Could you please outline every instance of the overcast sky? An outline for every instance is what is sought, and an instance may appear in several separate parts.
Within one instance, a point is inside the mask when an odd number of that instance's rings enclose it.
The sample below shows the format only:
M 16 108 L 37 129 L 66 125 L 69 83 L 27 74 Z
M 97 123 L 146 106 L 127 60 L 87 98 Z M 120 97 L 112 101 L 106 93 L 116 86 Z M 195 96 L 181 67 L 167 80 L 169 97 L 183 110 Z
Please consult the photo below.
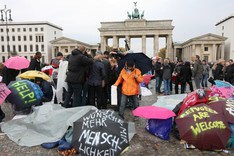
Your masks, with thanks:
M 215 33 L 215 24 L 224 18 L 234 13 L 234 0 L 0 0 L 0 8 L 3 9 L 5 4 L 12 12 L 12 17 L 15 22 L 38 21 L 48 21 L 63 28 L 63 36 L 79 40 L 91 44 L 95 44 L 100 42 L 100 34 L 98 29 L 101 25 L 100 22 L 115 21 L 123 21 L 127 19 L 127 11 L 131 12 L 133 10 L 134 6 L 133 2 L 137 1 L 137 7 L 141 13 L 144 9 L 145 20 L 173 20 L 172 24 L 175 26 L 173 33 L 173 41 L 176 42 L 185 41 L 191 38 L 206 34 L 207 33 Z

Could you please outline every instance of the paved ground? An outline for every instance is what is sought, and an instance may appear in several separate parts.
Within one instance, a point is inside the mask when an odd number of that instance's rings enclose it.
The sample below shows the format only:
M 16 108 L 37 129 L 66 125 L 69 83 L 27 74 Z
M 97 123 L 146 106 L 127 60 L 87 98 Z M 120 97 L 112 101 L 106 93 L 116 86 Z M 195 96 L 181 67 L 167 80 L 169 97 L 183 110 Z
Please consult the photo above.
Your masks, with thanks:
M 126 156 L 158 156 L 156 155 L 165 156 L 206 156 L 229 155 L 234 155 L 234 150 L 230 148 L 230 153 L 228 154 L 221 152 L 205 151 L 201 151 L 197 149 L 191 150 L 186 149 L 181 145 L 179 140 L 175 139 L 171 134 L 170 141 L 165 141 L 147 132 L 145 129 L 146 120 L 139 117 L 136 121 L 133 116 L 130 109 L 127 108 L 125 117 L 127 121 L 131 121 L 135 122 L 136 129 L 136 133 L 132 140 L 131 140 L 129 149 L 121 155 Z M 53 149 L 49 150 L 45 149 L 40 146 L 32 147 L 25 147 L 19 146 L 15 143 L 10 140 L 6 135 L 0 135 L 0 156 L 55 156 L 59 155 L 57 149 Z M 157 97 L 152 87 L 153 96 L 142 97 L 142 100 L 140 101 L 140 105 L 151 105 L 157 101 Z M 4 104 L 3 109 L 7 115 L 4 121 L 10 120 L 13 116 L 11 112 L 11 108 L 6 104 Z

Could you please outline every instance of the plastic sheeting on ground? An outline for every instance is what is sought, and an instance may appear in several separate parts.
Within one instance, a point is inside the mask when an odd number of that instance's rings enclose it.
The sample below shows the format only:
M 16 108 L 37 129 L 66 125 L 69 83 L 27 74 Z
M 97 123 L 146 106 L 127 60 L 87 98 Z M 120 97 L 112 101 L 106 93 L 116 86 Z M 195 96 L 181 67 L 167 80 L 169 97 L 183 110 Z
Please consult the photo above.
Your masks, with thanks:
M 24 118 L 11 120 L 5 123 L 1 127 L 2 131 L 6 133 L 8 137 L 19 145 L 24 146 L 34 146 L 39 145 L 46 142 L 54 142 L 59 140 L 63 137 L 67 130 L 69 126 L 73 126 L 73 122 L 79 119 L 85 114 L 91 110 L 96 110 L 97 108 L 93 106 L 87 106 L 71 108 L 64 108 L 59 105 L 53 104 L 45 104 L 36 108 L 33 113 Z
M 157 102 L 152 105 L 154 106 L 158 106 L 170 109 L 171 110 L 173 110 L 176 106 L 179 103 L 184 100 L 184 98 L 188 95 L 186 94 L 173 94 L 175 95 L 159 96 L 158 95 L 158 99 Z

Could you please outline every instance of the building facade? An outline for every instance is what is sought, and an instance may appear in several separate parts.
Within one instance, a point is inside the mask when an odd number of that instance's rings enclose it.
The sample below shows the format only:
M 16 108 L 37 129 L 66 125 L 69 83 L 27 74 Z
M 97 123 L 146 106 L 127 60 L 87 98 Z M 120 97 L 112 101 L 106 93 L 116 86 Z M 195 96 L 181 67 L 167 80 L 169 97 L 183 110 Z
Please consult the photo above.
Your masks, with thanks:
M 193 38 L 187 41 L 182 43 L 178 43 L 174 42 L 174 56 L 176 56 L 176 58 L 179 58 L 185 61 L 191 61 L 192 59 L 195 55 L 199 55 L 201 58 L 202 59 L 206 60 L 209 62 L 215 62 L 219 59 L 224 59 L 225 54 L 224 47 L 225 41 L 227 38 L 225 37 L 209 33 L 204 35 Z
M 79 41 L 65 37 L 60 37 L 60 38 L 50 41 L 50 42 L 52 46 L 52 53 L 53 57 L 57 57 L 56 56 L 58 52 L 62 52 L 65 57 L 70 54 L 73 49 L 77 48 L 82 45 L 86 47 L 87 51 L 92 52 L 90 53 L 94 56 L 96 52 L 97 51 L 99 50 L 99 46 L 98 44 L 96 45 L 92 45 Z
M 225 42 L 225 57 L 224 55 L 225 60 L 227 60 L 231 58 L 232 59 L 234 59 L 234 14 L 230 16 L 225 18 L 219 22 L 215 25 L 216 27 L 216 33 L 221 36 L 226 37 L 227 37 L 227 40 Z
M 60 27 L 48 22 L 10 22 L 6 24 L 5 22 L 1 22 L 0 25 L 0 62 L 5 62 L 6 59 L 13 54 L 17 53 L 17 55 L 26 57 L 26 58 L 30 60 L 35 54 L 38 51 L 42 53 L 42 62 L 48 63 L 51 60 L 52 56 L 52 47 L 50 42 L 49 41 L 56 39 L 62 36 L 62 31 L 64 30 Z M 8 29 L 8 34 L 7 32 Z

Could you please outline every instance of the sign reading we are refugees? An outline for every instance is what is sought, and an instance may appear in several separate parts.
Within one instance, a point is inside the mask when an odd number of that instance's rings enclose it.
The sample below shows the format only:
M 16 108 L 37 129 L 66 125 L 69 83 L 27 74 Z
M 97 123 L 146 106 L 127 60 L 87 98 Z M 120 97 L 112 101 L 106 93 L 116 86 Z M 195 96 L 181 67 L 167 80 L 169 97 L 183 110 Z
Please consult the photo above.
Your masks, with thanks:
M 123 122 L 123 120 L 114 113 L 116 112 L 109 110 L 96 110 L 89 114 L 84 116 L 84 117 L 74 123 L 73 140 L 73 145 L 81 154 L 91 156 L 104 155 L 113 156 L 118 155 L 129 145 L 128 132 L 128 124 Z

